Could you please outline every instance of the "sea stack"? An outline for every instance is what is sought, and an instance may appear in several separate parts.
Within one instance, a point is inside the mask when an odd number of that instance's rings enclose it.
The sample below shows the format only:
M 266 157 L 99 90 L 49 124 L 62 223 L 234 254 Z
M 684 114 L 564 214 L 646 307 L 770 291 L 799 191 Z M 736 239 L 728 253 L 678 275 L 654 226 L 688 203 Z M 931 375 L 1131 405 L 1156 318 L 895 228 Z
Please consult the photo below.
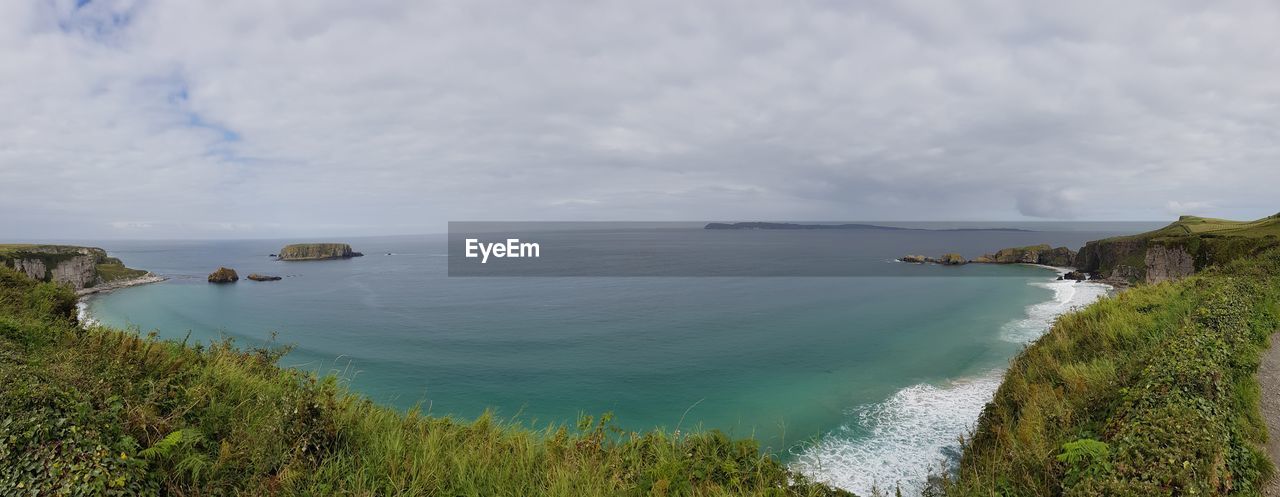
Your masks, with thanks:
M 345 243 L 303 243 L 288 245 L 282 248 L 278 255 L 278 260 L 289 261 L 342 259 L 362 256 L 362 253 L 353 251 L 350 245 Z
M 223 267 L 221 267 L 209 275 L 207 280 L 211 283 L 233 283 L 239 280 L 238 275 L 234 269 Z

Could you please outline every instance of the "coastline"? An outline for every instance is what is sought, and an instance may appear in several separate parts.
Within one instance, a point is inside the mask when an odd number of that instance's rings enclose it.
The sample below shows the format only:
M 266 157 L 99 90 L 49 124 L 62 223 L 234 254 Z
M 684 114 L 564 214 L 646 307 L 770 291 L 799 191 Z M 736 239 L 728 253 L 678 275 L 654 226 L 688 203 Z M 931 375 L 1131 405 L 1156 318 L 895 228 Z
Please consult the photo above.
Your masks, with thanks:
M 875 495 L 874 491 L 892 492 L 896 486 L 905 495 L 920 495 L 929 477 L 952 469 L 960 456 L 956 441 L 972 432 L 984 407 L 991 402 L 1004 379 L 1006 366 L 947 380 L 940 383 L 919 383 L 902 388 L 884 400 L 854 407 L 851 411 L 857 414 L 857 426 L 848 426 L 822 436 L 814 444 L 792 454 L 797 458 L 789 465 L 792 469 L 824 483 L 863 495 Z M 1010 320 L 995 331 L 996 340 L 1028 345 L 1049 331 L 1059 316 L 1084 308 L 1120 290 L 1115 286 L 1098 280 L 1090 281 L 1047 279 L 1029 282 L 1028 286 L 1052 290 L 1049 299 L 1025 306 L 1023 317 Z M 1039 264 L 1015 263 L 1053 270 L 1059 276 L 1075 269 Z M 839 436 L 851 429 L 871 434 L 866 437 L 850 439 Z
M 149 273 L 140 277 L 117 281 L 97 286 L 82 289 L 76 291 L 76 297 L 81 298 L 87 296 L 101 293 L 105 293 L 123 288 L 159 282 L 167 280 L 167 277 L 156 275 L 153 273 Z
M 146 275 L 136 278 L 121 280 L 98 286 L 83 289 L 76 291 L 76 318 L 82 326 L 90 326 L 98 323 L 88 313 L 88 299 L 93 296 L 98 295 L 125 288 L 164 281 L 169 278 L 148 272 Z

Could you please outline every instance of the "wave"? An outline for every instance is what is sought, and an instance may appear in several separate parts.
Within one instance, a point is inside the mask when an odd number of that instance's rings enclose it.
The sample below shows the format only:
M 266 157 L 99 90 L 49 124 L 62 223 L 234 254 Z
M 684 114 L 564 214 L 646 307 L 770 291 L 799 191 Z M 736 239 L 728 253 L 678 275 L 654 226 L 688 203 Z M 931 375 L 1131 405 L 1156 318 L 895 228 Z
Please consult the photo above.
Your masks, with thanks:
M 959 438 L 972 431 L 985 404 L 992 398 L 1002 379 L 1003 369 L 994 369 L 976 377 L 956 380 L 940 385 L 922 383 L 901 389 L 884 401 L 856 407 L 851 413 L 853 420 L 799 450 L 791 464 L 792 468 L 819 481 L 863 495 L 872 495 L 874 488 L 891 494 L 896 486 L 906 494 L 920 494 L 930 474 L 940 474 L 945 465 L 957 462 L 959 455 Z M 1059 315 L 1091 303 L 1109 292 L 1112 287 L 1103 284 L 1063 280 L 1029 283 L 1055 292 L 1050 300 L 1027 306 L 1026 317 L 1004 324 L 999 335 L 1002 339 L 1022 343 L 1031 341 L 1045 333 Z
M 99 321 L 91 317 L 88 310 L 88 303 L 83 300 L 76 303 L 76 310 L 77 320 L 83 327 L 87 327 L 99 324 Z

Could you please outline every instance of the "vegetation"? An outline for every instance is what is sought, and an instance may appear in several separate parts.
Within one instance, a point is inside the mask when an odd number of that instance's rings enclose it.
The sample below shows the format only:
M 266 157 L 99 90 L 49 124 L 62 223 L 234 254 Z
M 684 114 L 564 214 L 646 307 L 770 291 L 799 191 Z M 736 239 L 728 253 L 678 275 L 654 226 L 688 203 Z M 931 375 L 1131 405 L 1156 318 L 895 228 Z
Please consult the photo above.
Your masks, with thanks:
M 302 243 L 287 245 L 280 249 L 277 259 L 294 261 L 303 260 L 318 260 L 357 257 L 364 254 L 353 251 L 349 244 L 341 243 Z
M 832 496 L 848 494 L 806 481 L 760 451 L 754 440 L 733 440 L 720 433 L 623 433 L 612 425 L 610 416 L 584 417 L 575 425 L 531 429 L 486 415 L 471 421 L 394 412 L 346 391 L 337 377 L 319 377 L 275 366 L 282 349 L 237 350 L 229 341 L 195 346 L 100 326 L 82 328 L 73 317 L 75 298 L 69 288 L 34 281 L 6 267 L 0 270 L 0 405 L 0 489 L 28 495 L 345 495 L 537 496 L 696 495 Z
M 1017 496 L 1036 495 L 1259 495 L 1260 484 L 1274 472 L 1271 464 L 1258 448 L 1267 437 L 1259 406 L 1259 387 L 1254 378 L 1261 352 L 1280 321 L 1280 250 L 1270 250 L 1256 257 L 1242 258 L 1181 281 L 1138 287 L 1061 318 L 1051 331 L 1015 358 L 992 402 L 985 408 L 973 437 L 966 442 L 958 474 L 945 484 L 947 495 Z
M 1159 229 L 1135 235 L 1115 237 L 1089 242 L 1080 251 L 1074 265 L 1084 271 L 1120 277 L 1134 281 L 1141 280 L 1147 271 L 1146 257 L 1149 247 L 1161 247 L 1180 250 L 1193 258 L 1194 269 L 1200 270 L 1215 264 L 1258 254 L 1270 248 L 1280 246 L 1280 214 L 1253 221 L 1237 221 L 1189 216 L 1183 216 L 1171 224 Z
M 45 274 L 40 278 L 44 281 L 50 281 L 53 277 L 53 270 L 61 264 L 78 257 L 92 257 L 91 263 L 94 267 L 93 271 L 85 275 L 85 287 L 142 277 L 146 275 L 148 271 L 129 268 L 125 266 L 121 260 L 107 255 L 106 251 L 100 248 L 63 245 L 31 244 L 0 244 L 0 266 L 14 267 L 14 261 L 38 261 L 45 270 Z
M 147 271 L 125 267 L 124 264 L 113 258 L 107 258 L 116 262 L 101 263 L 97 264 L 96 267 L 100 283 L 107 283 L 138 278 L 147 275 Z

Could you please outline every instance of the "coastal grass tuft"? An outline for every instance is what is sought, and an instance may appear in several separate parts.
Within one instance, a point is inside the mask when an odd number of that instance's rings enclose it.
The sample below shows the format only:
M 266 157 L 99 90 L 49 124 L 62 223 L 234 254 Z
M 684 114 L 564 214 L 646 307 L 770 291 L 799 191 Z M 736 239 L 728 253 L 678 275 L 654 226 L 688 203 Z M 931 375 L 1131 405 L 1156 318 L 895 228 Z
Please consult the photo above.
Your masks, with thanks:
M 626 432 L 615 427 L 611 416 L 583 417 L 576 424 L 534 428 L 486 414 L 474 420 L 427 416 L 416 410 L 397 412 L 348 392 L 336 376 L 322 377 L 276 366 L 284 348 L 240 349 L 229 340 L 203 344 L 162 340 L 136 331 L 99 326 L 81 327 L 74 318 L 75 296 L 68 288 L 34 281 L 9 268 L 0 268 L 0 481 L 0 487 L 32 495 L 128 495 L 585 496 L 833 496 L 850 494 L 808 481 L 760 450 L 756 440 L 731 438 L 719 432 Z
M 971 438 L 966 440 L 958 472 L 945 483 L 946 495 L 973 496 L 1076 495 L 1259 495 L 1261 484 L 1275 471 L 1259 448 L 1268 436 L 1259 408 L 1260 389 L 1255 379 L 1261 353 L 1280 321 L 1280 251 L 1272 250 L 1258 256 L 1236 260 L 1184 280 L 1135 288 L 1060 318 L 1050 331 L 1015 358 L 992 402 L 987 405 Z

